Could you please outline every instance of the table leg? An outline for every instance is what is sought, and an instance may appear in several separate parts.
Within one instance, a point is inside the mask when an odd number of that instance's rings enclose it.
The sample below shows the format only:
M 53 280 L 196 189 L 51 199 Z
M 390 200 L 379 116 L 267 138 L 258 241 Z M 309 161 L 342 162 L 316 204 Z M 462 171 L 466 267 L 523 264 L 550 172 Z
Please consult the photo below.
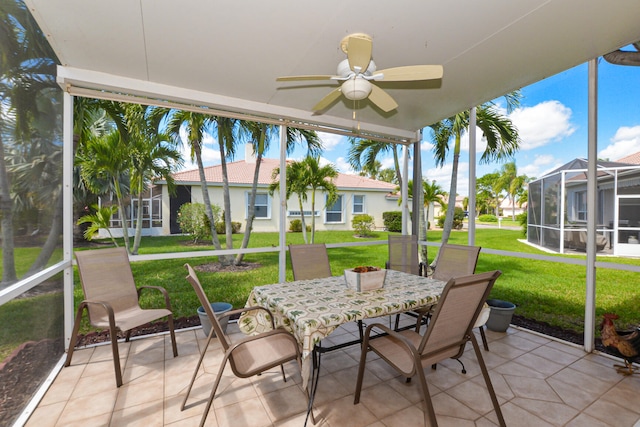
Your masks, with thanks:
M 318 385 L 320 370 L 321 355 L 321 351 L 319 351 L 320 344 L 317 344 L 314 348 L 311 355 L 312 359 L 312 363 L 311 380 L 308 385 L 307 393 L 308 395 L 308 405 L 307 412 L 304 425 L 306 427 L 308 422 L 309 416 L 311 416 L 311 420 L 314 425 L 316 424 L 315 418 L 313 412 L 313 404 Z

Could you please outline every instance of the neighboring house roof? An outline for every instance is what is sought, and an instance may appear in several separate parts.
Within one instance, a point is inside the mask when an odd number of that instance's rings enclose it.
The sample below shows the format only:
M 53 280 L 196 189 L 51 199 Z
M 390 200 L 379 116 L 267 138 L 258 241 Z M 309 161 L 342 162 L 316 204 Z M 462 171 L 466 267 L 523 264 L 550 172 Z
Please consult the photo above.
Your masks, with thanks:
M 552 175 L 561 171 L 569 170 L 586 169 L 588 168 L 588 160 L 581 158 L 577 158 L 546 174 L 544 176 Z M 598 169 L 619 167 L 632 165 L 631 163 L 616 161 L 617 162 L 597 160 L 597 167 Z
M 333 182 L 340 190 L 351 189 L 355 189 L 390 192 L 395 192 L 397 185 L 364 177 L 358 175 L 339 173 L 337 178 Z M 252 184 L 256 165 L 255 161 L 248 161 L 243 160 L 227 163 L 227 174 L 230 185 L 240 186 L 247 186 Z M 268 186 L 273 182 L 272 176 L 273 170 L 280 167 L 280 161 L 276 159 L 263 159 L 259 170 L 258 185 L 263 186 Z M 196 169 L 174 173 L 173 176 L 176 184 L 180 185 L 200 183 L 199 171 Z M 204 167 L 206 182 L 222 184 L 222 169 L 221 165 Z
M 637 165 L 640 165 L 640 152 L 637 152 L 619 159 L 616 161 L 618 162 Z

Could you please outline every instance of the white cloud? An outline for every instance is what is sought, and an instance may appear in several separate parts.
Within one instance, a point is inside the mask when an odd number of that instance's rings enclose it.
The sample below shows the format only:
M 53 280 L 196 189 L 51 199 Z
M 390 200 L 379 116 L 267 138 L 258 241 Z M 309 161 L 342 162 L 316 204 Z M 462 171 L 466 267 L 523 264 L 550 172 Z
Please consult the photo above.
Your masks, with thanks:
M 220 163 L 220 155 L 217 142 L 210 134 L 205 133 L 203 138 L 202 159 L 205 167 Z M 183 170 L 197 169 L 197 165 L 195 159 L 191 160 L 191 148 L 188 143 L 188 139 L 184 130 L 184 126 L 180 130 L 180 136 L 182 143 L 179 148 L 184 162 Z
M 355 174 L 356 172 L 352 169 L 350 164 L 348 162 L 344 157 L 338 157 L 334 163 L 334 164 L 339 171 L 343 173 L 350 174 Z
M 555 158 L 553 155 L 536 155 L 533 163 L 523 166 L 518 166 L 518 175 L 525 175 L 531 178 L 539 178 L 543 176 L 549 172 L 560 167 L 564 163 Z
M 550 100 L 538 104 L 532 107 L 519 108 L 512 112 L 509 116 L 512 121 L 517 128 L 522 142 L 519 150 L 529 150 L 546 145 L 552 142 L 561 140 L 571 135 L 575 132 L 576 128 L 571 122 L 572 110 L 558 101 L 554 100 Z
M 346 147 L 346 137 L 341 135 L 330 133 L 322 132 L 318 132 L 318 135 L 322 142 L 325 151 L 331 151 L 339 145 L 343 143 Z
M 599 158 L 606 158 L 614 161 L 634 153 L 640 151 L 640 126 L 628 127 L 622 127 L 619 128 L 611 139 L 611 144 L 597 154 Z
M 451 163 L 447 163 L 440 167 L 427 169 L 422 176 L 429 181 L 435 180 L 436 182 L 444 191 L 449 192 L 451 183 L 452 165 Z M 457 194 L 466 196 L 468 193 L 468 184 L 469 162 L 459 162 L 458 167 Z

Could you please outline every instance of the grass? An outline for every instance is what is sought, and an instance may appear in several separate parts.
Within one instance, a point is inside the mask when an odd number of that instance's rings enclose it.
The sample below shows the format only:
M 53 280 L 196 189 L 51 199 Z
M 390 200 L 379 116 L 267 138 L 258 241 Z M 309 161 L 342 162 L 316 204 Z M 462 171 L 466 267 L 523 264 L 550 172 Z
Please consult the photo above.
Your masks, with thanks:
M 517 307 L 516 314 L 582 333 L 584 328 L 586 272 L 582 266 L 493 255 L 481 252 L 476 272 L 500 269 L 503 273 L 491 293 L 491 298 L 512 301 Z M 161 285 L 169 291 L 175 317 L 189 317 L 195 315 L 199 303 L 191 287 L 185 279 L 186 272 L 182 265 L 187 261 L 194 266 L 215 262 L 215 258 L 202 256 L 197 258 L 134 262 L 132 268 L 137 285 Z M 247 272 L 224 273 L 199 272 L 199 276 L 211 301 L 227 301 L 237 308 L 244 306 L 251 289 L 255 286 L 278 282 L 278 252 L 245 255 L 245 261 L 260 264 L 259 268 Z M 614 312 L 620 316 L 617 325 L 623 329 L 640 324 L 640 288 L 637 273 L 619 270 L 598 269 L 597 277 L 596 317 L 606 312 Z M 52 334 L 45 325 L 34 323 L 32 314 L 35 310 L 62 305 L 61 296 L 53 295 L 14 300 L 0 307 L 0 323 L 5 326 L 0 334 L 0 361 L 9 349 L 31 339 Z M 383 266 L 387 258 L 387 245 L 329 249 L 329 257 L 333 274 L 340 275 L 344 269 L 359 265 Z M 481 228 L 476 230 L 476 244 L 488 248 L 526 253 L 543 253 L 519 241 L 523 236 L 520 230 Z M 210 250 L 213 246 L 188 244 L 184 236 L 143 237 L 140 253 L 144 254 Z M 328 244 L 363 240 L 354 237 L 352 232 L 317 232 L 315 242 Z M 278 245 L 278 233 L 254 233 L 249 247 L 269 247 Z M 140 303 L 147 308 L 161 306 L 162 298 L 158 292 L 144 291 Z M 30 265 L 28 258 L 34 259 L 37 254 L 33 249 L 16 248 L 16 259 L 26 266 Z M 640 265 L 640 259 L 599 257 L 599 261 L 636 265 Z M 467 231 L 454 231 L 450 239 L 450 243 L 467 244 Z M 77 306 L 84 296 L 76 273 L 74 297 Z M 301 233 L 287 233 L 287 244 L 303 243 Z M 440 242 L 441 230 L 428 232 L 428 241 Z M 387 232 L 377 232 L 372 240 L 387 240 Z M 293 280 L 290 265 L 287 259 L 287 280 Z M 436 248 L 428 247 L 430 261 L 436 255 Z M 234 245 L 238 247 L 242 236 L 234 234 Z M 86 320 L 81 330 L 84 334 L 91 330 Z M 51 316 L 59 320 L 58 312 L 39 317 Z

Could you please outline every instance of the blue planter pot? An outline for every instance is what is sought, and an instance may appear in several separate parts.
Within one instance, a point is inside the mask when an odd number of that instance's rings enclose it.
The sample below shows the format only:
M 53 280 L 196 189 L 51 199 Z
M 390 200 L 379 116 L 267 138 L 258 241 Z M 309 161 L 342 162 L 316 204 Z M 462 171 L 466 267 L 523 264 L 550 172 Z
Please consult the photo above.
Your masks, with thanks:
M 486 324 L 487 328 L 490 330 L 498 332 L 505 332 L 511 323 L 512 317 L 516 307 L 513 303 L 505 301 L 492 299 L 488 299 L 487 302 L 491 309 L 489 317 Z
M 212 302 L 211 305 L 212 309 L 219 320 L 220 325 L 224 333 L 226 333 L 229 318 L 225 317 L 221 319 L 219 316 L 231 310 L 233 306 L 229 303 L 223 302 Z M 203 333 L 208 337 L 212 327 L 211 323 L 202 305 L 197 309 L 197 313 L 200 319 L 201 324 Z

